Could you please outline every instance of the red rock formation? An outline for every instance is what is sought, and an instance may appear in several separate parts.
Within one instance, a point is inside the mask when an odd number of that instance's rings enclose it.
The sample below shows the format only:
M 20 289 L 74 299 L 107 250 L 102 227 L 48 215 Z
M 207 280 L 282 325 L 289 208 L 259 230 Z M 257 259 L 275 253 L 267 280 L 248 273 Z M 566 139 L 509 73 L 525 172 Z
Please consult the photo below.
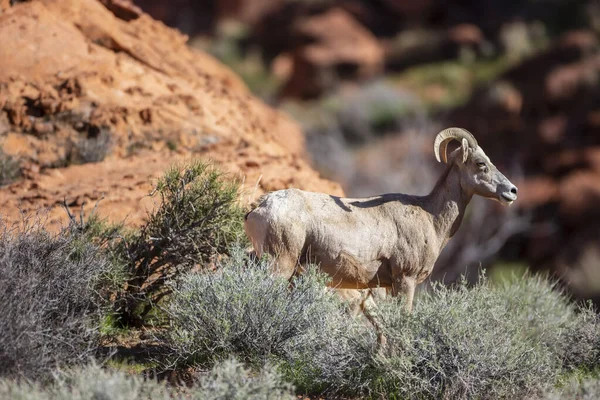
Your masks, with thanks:
M 284 95 L 303 97 L 314 97 L 333 87 L 339 82 L 347 79 L 360 81 L 374 76 L 381 72 L 383 65 L 383 50 L 373 35 L 363 27 L 348 13 L 342 9 L 334 8 L 323 13 L 298 20 L 294 29 L 300 45 L 292 51 L 293 66 L 290 78 L 283 90 Z
M 5 152 L 20 157 L 26 178 L 0 190 L 1 213 L 11 221 L 19 217 L 18 206 L 27 212 L 43 207 L 57 206 L 64 197 L 76 205 L 86 202 L 90 208 L 104 193 L 106 197 L 100 210 L 117 220 L 129 214 L 129 221 L 135 223 L 144 217 L 148 201 L 140 202 L 150 187 L 150 182 L 174 161 L 199 156 L 212 158 L 222 163 L 231 171 L 245 176 L 246 200 L 264 191 L 290 186 L 341 194 L 340 186 L 320 178 L 304 159 L 304 137 L 298 126 L 284 115 L 271 109 L 251 95 L 237 76 L 210 56 L 186 47 L 186 37 L 128 6 L 126 2 L 109 0 L 102 2 L 95 0 L 41 0 L 15 4 L 0 14 L 0 37 L 7 38 L 0 47 L 0 142 Z M 113 143 L 113 153 L 102 163 L 55 168 L 69 162 L 69 148 L 80 140 L 96 136 L 102 132 L 109 133 Z M 51 223 L 63 217 L 61 210 L 53 209 L 50 215 Z

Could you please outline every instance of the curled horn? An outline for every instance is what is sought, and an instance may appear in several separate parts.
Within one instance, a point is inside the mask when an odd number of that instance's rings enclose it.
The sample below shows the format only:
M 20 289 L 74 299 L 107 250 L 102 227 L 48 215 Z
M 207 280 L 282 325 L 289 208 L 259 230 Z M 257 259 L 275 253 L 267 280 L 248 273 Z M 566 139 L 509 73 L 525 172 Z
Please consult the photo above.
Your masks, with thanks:
M 460 142 L 463 138 L 466 139 L 470 147 L 474 149 L 478 147 L 478 143 L 472 134 L 466 130 L 461 128 L 452 127 L 439 132 L 435 139 L 434 144 L 434 150 L 435 156 L 438 162 L 442 161 L 447 164 L 447 154 L 446 150 L 449 142 L 456 140 Z

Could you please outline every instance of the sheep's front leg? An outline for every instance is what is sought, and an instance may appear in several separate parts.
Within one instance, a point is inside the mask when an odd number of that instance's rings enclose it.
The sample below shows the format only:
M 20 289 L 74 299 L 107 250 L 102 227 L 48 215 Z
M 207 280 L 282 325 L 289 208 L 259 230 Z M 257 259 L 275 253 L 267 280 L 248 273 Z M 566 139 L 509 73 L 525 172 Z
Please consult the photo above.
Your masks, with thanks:
M 392 283 L 392 296 L 395 297 L 399 295 L 403 297 L 405 301 L 405 307 L 408 312 L 412 312 L 412 308 L 416 284 L 416 279 L 402 275 L 395 277 Z

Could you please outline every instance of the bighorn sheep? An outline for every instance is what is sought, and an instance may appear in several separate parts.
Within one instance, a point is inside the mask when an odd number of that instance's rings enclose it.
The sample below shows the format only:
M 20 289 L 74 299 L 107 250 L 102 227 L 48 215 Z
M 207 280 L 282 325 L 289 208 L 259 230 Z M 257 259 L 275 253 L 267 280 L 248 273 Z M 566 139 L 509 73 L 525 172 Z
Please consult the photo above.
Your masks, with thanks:
M 391 288 L 392 296 L 405 295 L 407 310 L 411 310 L 416 285 L 428 277 L 441 251 L 459 228 L 467 206 L 473 195 L 479 195 L 509 205 L 517 199 L 517 188 L 494 166 L 469 132 L 460 128 L 448 128 L 438 133 L 433 144 L 436 160 L 448 165 L 429 195 L 417 196 L 393 193 L 367 198 L 344 198 L 294 189 L 280 190 L 266 195 L 259 206 L 245 216 L 245 230 L 258 256 L 265 252 L 274 256 L 276 272 L 289 279 L 296 273 L 301 273 L 305 262 L 315 262 L 320 269 L 331 276 L 330 286 L 348 289 Z M 461 145 L 447 157 L 447 145 L 454 139 Z

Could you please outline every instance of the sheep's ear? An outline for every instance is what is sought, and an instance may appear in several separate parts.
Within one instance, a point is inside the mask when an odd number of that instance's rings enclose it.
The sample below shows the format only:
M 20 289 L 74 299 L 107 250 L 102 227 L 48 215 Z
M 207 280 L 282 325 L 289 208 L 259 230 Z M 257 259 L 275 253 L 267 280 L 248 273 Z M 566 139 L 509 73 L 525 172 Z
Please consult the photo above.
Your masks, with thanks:
M 467 139 L 463 138 L 462 141 L 462 159 L 463 163 L 466 163 L 469 153 L 468 154 L 469 146 Z

